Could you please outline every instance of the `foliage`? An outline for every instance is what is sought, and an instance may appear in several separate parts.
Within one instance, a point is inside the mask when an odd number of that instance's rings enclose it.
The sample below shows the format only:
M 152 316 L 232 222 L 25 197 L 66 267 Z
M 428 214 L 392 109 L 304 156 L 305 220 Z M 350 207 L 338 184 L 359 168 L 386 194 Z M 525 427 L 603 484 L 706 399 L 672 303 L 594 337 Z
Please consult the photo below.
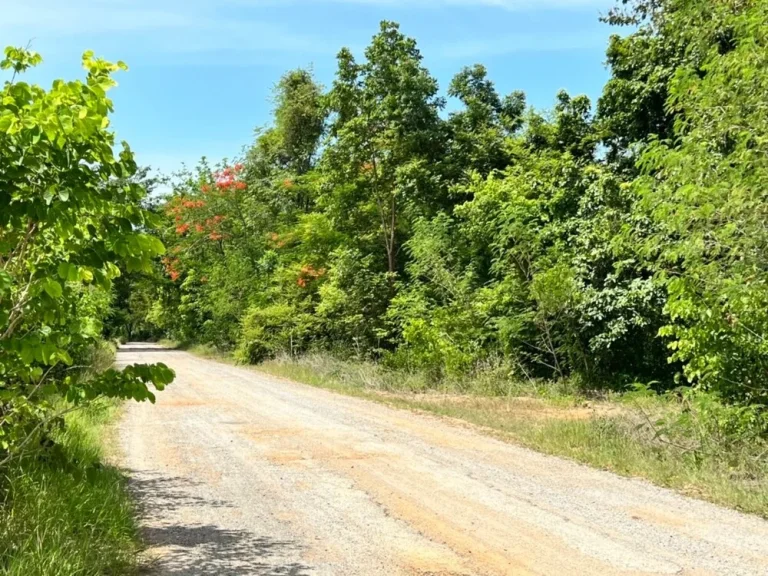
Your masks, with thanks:
M 328 97 L 333 115 L 329 130 L 330 136 L 323 160 L 323 169 L 329 184 L 335 185 L 323 201 L 339 220 L 339 225 L 349 233 L 362 233 L 380 241 L 386 256 L 386 268 L 392 284 L 399 270 L 398 257 L 401 238 L 407 232 L 409 211 L 426 208 L 436 192 L 429 164 L 439 152 L 439 113 L 444 101 L 437 96 L 438 84 L 421 64 L 422 58 L 414 40 L 403 35 L 396 23 L 382 22 L 380 31 L 366 50 L 366 61 L 359 65 L 347 49 L 340 51 L 337 78 Z M 354 224 L 335 207 L 340 204 L 360 217 L 363 228 L 346 226 L 345 221 Z
M 153 399 L 149 384 L 161 389 L 172 380 L 173 373 L 163 365 L 133 367 L 121 373 L 110 369 L 98 375 L 82 370 L 82 359 L 101 336 L 101 321 L 107 308 L 113 280 L 120 274 L 119 264 L 131 273 L 150 269 L 153 258 L 164 251 L 161 241 L 139 230 L 157 224 L 157 220 L 139 205 L 146 191 L 131 179 L 137 169 L 130 150 L 125 144 L 117 157 L 113 154 L 114 136 L 108 129 L 112 104 L 105 94 L 114 86 L 113 73 L 126 67 L 123 63 L 112 64 L 85 53 L 82 64 L 87 72 L 86 81 L 55 81 L 49 90 L 17 80 L 18 75 L 41 60 L 39 56 L 27 50 L 8 48 L 0 68 L 13 70 L 13 78 L 5 83 L 0 95 L 0 302 L 0 465 L 60 422 L 53 404 L 62 397 L 76 406 L 102 395 L 140 400 Z
M 386 367 L 425 374 L 434 387 L 490 368 L 532 383 L 546 378 L 578 383 L 585 388 L 627 390 L 635 381 L 656 382 L 658 392 L 685 385 L 716 390 L 721 401 L 750 404 L 759 412 L 765 401 L 766 280 L 764 211 L 766 119 L 761 96 L 765 91 L 765 4 L 748 0 L 718 3 L 716 10 L 703 0 L 624 0 L 604 20 L 630 33 L 612 37 L 608 49 L 609 80 L 594 110 L 588 97 L 559 92 L 550 111 L 528 109 L 523 93 L 499 94 L 482 64 L 462 68 L 446 89 L 456 106 L 450 111 L 415 42 L 391 22 L 383 22 L 360 60 L 342 48 L 334 83 L 326 93 L 304 69 L 287 73 L 276 86 L 274 123 L 260 132 L 242 160 L 211 167 L 206 161 L 176 181 L 174 192 L 162 205 L 163 239 L 171 248 L 164 264 L 168 276 L 151 287 L 136 278 L 137 310 L 152 302 L 150 317 L 157 332 L 238 352 L 240 360 L 255 362 L 284 353 L 292 356 L 317 350 L 382 361 Z
M 652 140 L 640 163 L 646 175 L 635 183 L 656 228 L 644 244 L 649 258 L 653 259 L 658 279 L 668 290 L 667 312 L 670 319 L 661 333 L 671 339 L 672 359 L 684 362 L 684 376 L 726 396 L 764 404 L 768 398 L 765 376 L 768 365 L 767 330 L 768 280 L 766 190 L 768 186 L 768 118 L 763 95 L 768 87 L 768 7 L 762 2 L 721 3 L 714 7 L 695 4 L 685 9 L 687 20 L 701 25 L 686 51 L 705 54 L 700 66 L 680 66 L 669 85 L 668 109 L 675 112 L 674 141 Z M 727 46 L 710 40 L 721 28 L 729 30 Z

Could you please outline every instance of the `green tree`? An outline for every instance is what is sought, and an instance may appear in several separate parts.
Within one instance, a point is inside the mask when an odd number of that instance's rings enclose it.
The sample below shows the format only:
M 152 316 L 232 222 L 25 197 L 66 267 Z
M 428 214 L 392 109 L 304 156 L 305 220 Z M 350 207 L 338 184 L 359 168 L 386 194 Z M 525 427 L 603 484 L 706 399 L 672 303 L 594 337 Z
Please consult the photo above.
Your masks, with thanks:
M 427 207 L 437 192 L 430 168 L 433 160 L 439 157 L 442 144 L 439 113 L 445 102 L 437 95 L 437 82 L 421 64 L 422 58 L 414 40 L 403 35 L 395 23 L 382 21 L 380 33 L 375 36 L 365 53 L 366 61 L 358 65 L 347 48 L 340 52 L 337 76 L 329 96 L 330 110 L 333 114 L 329 138 L 323 159 L 323 168 L 329 182 L 334 188 L 326 202 L 351 209 L 359 216 L 366 233 L 373 229 L 380 239 L 386 256 L 386 268 L 392 284 L 399 269 L 398 260 L 403 235 L 407 233 L 410 213 Z
M 57 421 L 53 403 L 62 396 L 76 405 L 102 395 L 154 400 L 149 383 L 160 389 L 172 379 L 172 372 L 163 365 L 131 367 L 87 378 L 85 372 L 70 365 L 97 342 L 112 280 L 119 275 L 119 264 L 129 271 L 149 270 L 153 258 L 164 251 L 160 240 L 136 230 L 154 226 L 156 219 L 139 205 L 146 191 L 130 179 L 138 170 L 126 144 L 117 157 L 113 154 L 114 136 L 108 129 L 112 103 L 105 94 L 115 83 L 111 75 L 126 66 L 94 58 L 88 51 L 83 57 L 86 81 L 55 81 L 50 91 L 18 80 L 19 75 L 41 61 L 38 55 L 25 49 L 7 48 L 0 68 L 14 71 L 0 93 L 0 452 L 8 458 Z
M 525 108 L 525 95 L 519 91 L 502 98 L 498 94 L 493 83 L 487 78 L 487 69 L 483 66 L 478 64 L 463 69 L 452 80 L 448 90 L 449 96 L 457 98 L 463 103 L 464 109 L 451 114 L 448 123 L 450 134 L 451 147 L 446 161 L 452 166 L 454 178 L 460 178 L 466 170 L 473 170 L 485 176 L 495 170 L 503 169 L 512 161 L 505 140 L 516 132 L 523 124 Z
M 765 380 L 768 367 L 768 306 L 768 212 L 768 115 L 764 96 L 768 87 L 768 4 L 755 1 L 713 3 L 698 1 L 681 5 L 675 25 L 687 27 L 686 64 L 678 68 L 669 85 L 668 110 L 676 116 L 672 140 L 653 140 L 640 161 L 646 175 L 636 183 L 655 228 L 645 243 L 646 255 L 655 262 L 657 277 L 666 287 L 670 296 L 666 308 L 670 320 L 662 333 L 671 339 L 672 358 L 684 362 L 686 378 L 736 399 L 765 404 L 768 395 Z M 712 38 L 722 38 L 725 29 L 727 41 L 712 42 Z
M 306 174 L 311 168 L 324 128 L 326 113 L 323 100 L 322 89 L 314 80 L 310 71 L 297 69 L 284 74 L 275 89 L 275 130 L 281 140 L 281 151 L 284 156 L 284 165 L 295 174 L 300 175 Z

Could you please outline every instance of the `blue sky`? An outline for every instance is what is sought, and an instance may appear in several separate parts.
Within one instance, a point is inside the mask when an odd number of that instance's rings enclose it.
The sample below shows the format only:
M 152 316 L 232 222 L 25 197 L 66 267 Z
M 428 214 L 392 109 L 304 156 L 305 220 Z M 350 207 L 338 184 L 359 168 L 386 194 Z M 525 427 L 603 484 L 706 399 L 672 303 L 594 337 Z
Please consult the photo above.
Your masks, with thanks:
M 613 4 L 612 0 L 0 0 L 0 45 L 20 45 L 32 40 L 33 48 L 42 53 L 45 62 L 28 80 L 48 84 L 53 78 L 81 76 L 80 56 L 87 48 L 111 60 L 125 60 L 131 71 L 118 75 L 119 86 L 112 94 L 117 111 L 112 121 L 120 139 L 128 140 L 140 161 L 168 173 L 205 155 L 214 160 L 234 156 L 253 139 L 253 129 L 270 121 L 272 87 L 284 71 L 299 66 L 312 66 L 319 81 L 329 87 L 335 70 L 335 55 L 343 45 L 360 55 L 383 18 L 400 22 L 403 32 L 417 39 L 427 66 L 445 90 L 451 78 L 461 67 L 478 62 L 485 64 L 501 93 L 524 89 L 531 104 L 539 108 L 550 107 L 559 88 L 597 98 L 608 75 L 603 65 L 607 37 L 614 31 L 597 20 Z

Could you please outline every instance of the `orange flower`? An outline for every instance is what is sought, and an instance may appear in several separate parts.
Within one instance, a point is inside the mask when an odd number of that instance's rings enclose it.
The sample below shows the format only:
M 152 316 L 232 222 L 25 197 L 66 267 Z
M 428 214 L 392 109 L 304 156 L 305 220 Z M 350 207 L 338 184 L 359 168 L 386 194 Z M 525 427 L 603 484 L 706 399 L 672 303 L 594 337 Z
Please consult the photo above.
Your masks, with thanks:
M 180 235 L 182 235 L 186 233 L 189 229 L 190 228 L 189 224 L 186 224 L 186 223 L 181 225 L 176 228 L 176 233 Z

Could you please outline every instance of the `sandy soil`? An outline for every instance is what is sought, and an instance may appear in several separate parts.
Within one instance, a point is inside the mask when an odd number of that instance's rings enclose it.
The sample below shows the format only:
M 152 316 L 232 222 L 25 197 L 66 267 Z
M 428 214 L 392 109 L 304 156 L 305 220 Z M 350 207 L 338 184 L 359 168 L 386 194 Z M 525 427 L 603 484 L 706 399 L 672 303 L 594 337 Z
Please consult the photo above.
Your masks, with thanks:
M 593 574 L 768 575 L 768 523 L 652 486 L 511 445 L 435 418 L 390 408 L 146 344 L 128 344 L 119 351 L 119 364 L 163 361 L 177 371 L 177 380 L 153 405 L 130 405 L 120 426 L 120 449 L 141 509 L 152 575 L 331 575 L 335 576 Z

